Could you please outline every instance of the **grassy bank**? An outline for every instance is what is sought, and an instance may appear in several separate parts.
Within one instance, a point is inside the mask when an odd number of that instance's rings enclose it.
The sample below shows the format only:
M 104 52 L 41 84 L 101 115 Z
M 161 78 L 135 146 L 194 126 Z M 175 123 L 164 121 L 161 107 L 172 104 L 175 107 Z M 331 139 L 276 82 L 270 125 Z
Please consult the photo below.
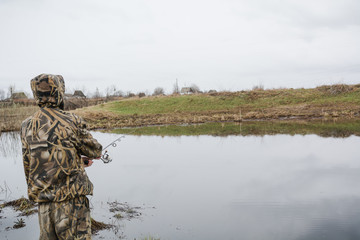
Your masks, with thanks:
M 257 90 L 233 92 L 224 92 L 207 94 L 161 96 L 140 98 L 136 97 L 117 100 L 75 110 L 74 112 L 83 117 L 88 122 L 90 129 L 124 127 L 133 127 L 154 125 L 185 124 L 216 122 L 236 122 L 256 120 L 286 120 L 295 119 L 299 120 L 320 119 L 332 119 L 353 120 L 360 119 L 360 84 L 358 85 L 339 85 L 323 86 L 311 89 L 285 89 Z M 15 105 L 10 108 L 0 108 L 0 131 L 8 131 L 19 130 L 21 122 L 37 110 L 35 106 L 23 107 Z
M 126 99 L 77 110 L 76 112 L 87 120 L 92 128 L 134 127 L 139 126 L 166 124 L 200 123 L 211 122 L 227 122 L 232 121 L 239 122 L 245 120 L 314 119 L 331 119 L 335 118 L 342 119 L 356 119 L 360 118 L 360 85 L 332 85 L 309 89 L 286 89 L 260 90 L 233 92 L 227 92 L 211 94 L 181 95 Z
M 209 123 L 193 125 L 187 125 L 181 126 L 177 125 L 153 126 L 134 128 L 127 128 L 110 130 L 113 133 L 121 134 L 142 135 L 169 136 L 196 136 L 201 135 L 224 136 L 236 135 L 245 136 L 259 136 L 280 134 L 297 135 L 315 134 L 322 137 L 340 137 L 345 138 L 353 135 L 360 136 L 360 120 L 352 121 L 326 121 L 316 120 L 314 121 L 262 121 L 233 123 Z
M 335 104 L 338 105 L 349 105 L 353 104 L 360 105 L 360 87 L 344 85 L 348 87 L 338 87 L 339 91 L 331 90 L 331 87 L 321 87 L 314 89 L 284 89 L 268 90 L 246 91 L 231 93 L 201 94 L 195 95 L 180 95 L 164 97 L 135 99 L 113 102 L 106 104 L 98 105 L 92 108 L 94 110 L 104 110 L 123 115 L 131 115 L 136 114 L 140 115 L 198 112 L 230 111 L 243 109 L 268 109 L 286 106 L 302 106 L 302 104 L 307 104 L 311 106 L 317 106 L 321 105 L 326 106 Z M 335 85 L 334 88 L 339 85 Z

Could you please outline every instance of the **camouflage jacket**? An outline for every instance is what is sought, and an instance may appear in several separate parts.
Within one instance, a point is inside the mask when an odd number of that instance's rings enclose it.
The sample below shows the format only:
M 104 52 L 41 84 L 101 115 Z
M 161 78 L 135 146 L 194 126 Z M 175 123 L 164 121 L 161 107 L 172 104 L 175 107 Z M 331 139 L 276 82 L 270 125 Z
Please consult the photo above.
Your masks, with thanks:
M 23 122 L 21 128 L 21 136 L 23 156 L 23 161 L 28 190 L 29 199 L 36 202 L 46 202 L 53 201 L 58 202 L 84 195 L 88 195 L 93 193 L 93 186 L 85 172 L 81 156 L 84 155 L 90 158 L 98 158 L 101 154 L 102 146 L 96 141 L 86 129 L 86 125 L 82 119 L 74 114 L 63 111 L 59 107 L 62 100 L 63 88 L 61 81 L 58 82 L 57 75 L 45 75 L 43 74 L 32 80 L 32 89 L 35 97 L 41 109 Z M 43 93 L 39 94 L 39 90 L 44 89 Z M 47 94 L 45 90 L 49 91 Z

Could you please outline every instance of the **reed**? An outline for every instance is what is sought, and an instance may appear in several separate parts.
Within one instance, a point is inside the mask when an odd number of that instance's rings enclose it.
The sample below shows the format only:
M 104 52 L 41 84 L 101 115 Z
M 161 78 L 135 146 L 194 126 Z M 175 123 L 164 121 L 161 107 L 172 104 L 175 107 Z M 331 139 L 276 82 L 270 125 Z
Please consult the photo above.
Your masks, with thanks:
M 22 106 L 14 104 L 10 107 L 2 108 L 0 108 L 0 132 L 11 131 L 15 131 L 19 130 L 22 122 L 23 121 L 28 117 L 35 113 L 39 108 L 40 107 L 34 106 Z

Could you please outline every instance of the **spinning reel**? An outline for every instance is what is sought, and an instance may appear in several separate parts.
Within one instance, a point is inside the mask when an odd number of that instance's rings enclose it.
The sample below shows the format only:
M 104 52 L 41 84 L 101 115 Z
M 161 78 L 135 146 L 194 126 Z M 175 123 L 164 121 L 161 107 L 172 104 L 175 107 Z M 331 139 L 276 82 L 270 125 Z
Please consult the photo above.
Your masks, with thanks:
M 112 160 L 112 159 L 107 152 L 107 150 L 106 149 L 111 146 L 114 147 L 115 147 L 117 146 L 116 142 L 120 142 L 122 138 L 126 137 L 123 135 L 121 136 L 120 137 L 116 139 L 104 148 L 103 148 L 102 152 L 103 151 L 101 158 L 100 158 L 105 164 L 111 162 Z

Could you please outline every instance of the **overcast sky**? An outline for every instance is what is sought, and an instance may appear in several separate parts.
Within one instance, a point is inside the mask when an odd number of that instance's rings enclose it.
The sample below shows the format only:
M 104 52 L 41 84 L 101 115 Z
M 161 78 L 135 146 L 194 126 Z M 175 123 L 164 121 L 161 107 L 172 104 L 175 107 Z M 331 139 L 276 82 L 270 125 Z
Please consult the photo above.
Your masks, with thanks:
M 203 90 L 215 89 L 232 91 L 250 89 L 257 85 L 262 85 L 266 88 L 291 87 L 314 87 L 325 84 L 343 83 L 347 84 L 360 83 L 360 0 L 175 0 L 31 0 L 0 0 L 0 89 L 6 90 L 10 84 L 15 84 L 17 90 L 30 91 L 29 80 L 41 73 L 63 74 L 68 89 L 85 89 L 91 92 L 97 87 L 102 90 L 113 84 L 120 90 L 138 92 L 147 90 L 151 94 L 156 87 L 162 87 L 170 93 L 177 78 L 180 87 L 195 84 Z

